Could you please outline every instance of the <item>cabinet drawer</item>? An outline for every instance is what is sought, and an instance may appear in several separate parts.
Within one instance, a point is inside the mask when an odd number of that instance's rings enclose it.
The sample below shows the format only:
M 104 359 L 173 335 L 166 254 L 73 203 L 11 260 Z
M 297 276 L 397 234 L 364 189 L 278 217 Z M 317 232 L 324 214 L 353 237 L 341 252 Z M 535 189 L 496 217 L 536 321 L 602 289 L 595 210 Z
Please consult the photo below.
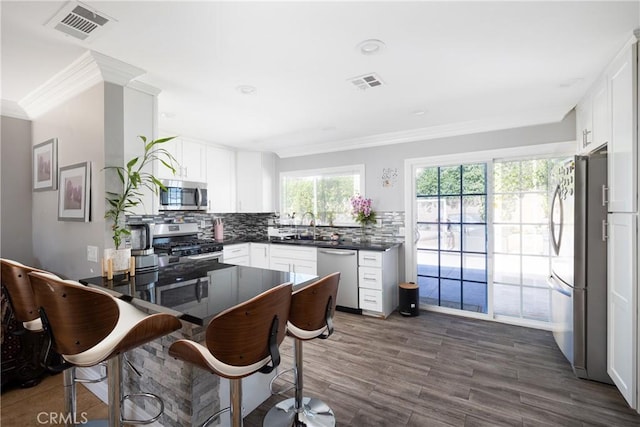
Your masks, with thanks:
M 244 243 L 242 244 L 238 244 L 226 246 L 223 248 L 223 252 L 224 260 L 230 259 L 238 257 L 249 256 L 249 243 Z
M 359 308 L 363 310 L 367 310 L 371 311 L 382 312 L 382 292 L 377 290 L 359 288 Z
M 382 271 L 380 268 L 364 267 L 359 267 L 359 287 L 364 288 L 382 290 Z
M 285 258 L 297 260 L 305 260 L 312 261 L 316 262 L 317 254 L 317 249 L 314 247 L 299 247 L 293 246 L 289 244 L 270 244 L 270 256 L 278 258 Z
M 376 267 L 382 267 L 382 252 L 359 251 L 359 266 Z

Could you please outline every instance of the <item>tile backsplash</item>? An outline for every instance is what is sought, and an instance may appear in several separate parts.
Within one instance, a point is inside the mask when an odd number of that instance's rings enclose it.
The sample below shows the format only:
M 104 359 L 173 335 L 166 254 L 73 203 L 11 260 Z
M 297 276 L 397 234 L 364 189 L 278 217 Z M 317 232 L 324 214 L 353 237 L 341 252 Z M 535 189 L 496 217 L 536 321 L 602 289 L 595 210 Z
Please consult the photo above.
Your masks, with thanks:
M 193 212 L 172 212 L 155 215 L 135 216 L 127 217 L 128 221 L 146 221 L 158 223 L 169 222 L 198 222 L 200 238 L 214 238 L 213 225 L 214 219 L 219 218 L 223 221 L 224 241 L 247 240 L 268 240 L 267 228 L 273 225 L 277 217 L 274 213 L 231 213 L 217 214 Z M 389 211 L 385 212 L 376 212 L 378 220 L 376 225 L 367 228 L 367 235 L 373 241 L 395 242 L 400 243 L 404 242 L 404 234 L 400 233 L 400 229 L 405 227 L 405 214 L 401 211 Z M 358 240 L 361 236 L 361 228 L 356 226 L 343 227 L 339 226 L 317 226 L 316 231 L 317 238 L 328 239 L 334 233 L 338 233 L 345 240 Z M 312 230 L 310 226 L 297 225 L 292 228 L 301 233 Z

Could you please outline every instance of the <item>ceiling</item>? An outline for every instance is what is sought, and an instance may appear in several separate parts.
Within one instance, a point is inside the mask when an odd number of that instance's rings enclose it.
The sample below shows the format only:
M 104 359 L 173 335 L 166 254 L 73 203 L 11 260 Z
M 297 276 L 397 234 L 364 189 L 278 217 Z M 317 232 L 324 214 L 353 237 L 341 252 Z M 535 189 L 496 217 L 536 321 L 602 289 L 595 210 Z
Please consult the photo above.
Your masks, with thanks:
M 3 103 L 17 103 L 90 49 L 147 71 L 137 80 L 163 90 L 159 96 L 159 127 L 165 132 L 230 147 L 274 151 L 282 157 L 428 139 L 440 136 L 560 121 L 575 105 L 611 59 L 640 25 L 639 1 L 429 2 L 338 2 L 84 1 L 85 5 L 116 20 L 90 41 L 81 41 L 43 25 L 68 2 L 1 1 L 2 65 L 1 85 Z M 374 72 L 384 84 L 364 90 L 357 88 L 349 79 Z M 366 39 L 380 39 L 385 45 L 378 53 L 365 55 L 357 46 Z M 237 88 L 251 85 L 256 91 L 245 95 Z

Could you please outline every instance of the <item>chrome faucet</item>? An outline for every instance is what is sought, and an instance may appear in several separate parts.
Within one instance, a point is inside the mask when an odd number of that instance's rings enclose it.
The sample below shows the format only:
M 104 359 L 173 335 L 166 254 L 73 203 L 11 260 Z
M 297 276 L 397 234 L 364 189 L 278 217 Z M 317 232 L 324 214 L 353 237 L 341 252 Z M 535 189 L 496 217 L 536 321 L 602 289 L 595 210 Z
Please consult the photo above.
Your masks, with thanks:
M 313 227 L 313 233 L 312 237 L 315 241 L 316 235 L 316 227 L 315 216 L 313 212 L 309 211 L 306 211 L 302 216 L 300 221 L 302 225 L 305 225 L 304 222 L 306 216 L 310 214 L 311 220 L 308 225 Z

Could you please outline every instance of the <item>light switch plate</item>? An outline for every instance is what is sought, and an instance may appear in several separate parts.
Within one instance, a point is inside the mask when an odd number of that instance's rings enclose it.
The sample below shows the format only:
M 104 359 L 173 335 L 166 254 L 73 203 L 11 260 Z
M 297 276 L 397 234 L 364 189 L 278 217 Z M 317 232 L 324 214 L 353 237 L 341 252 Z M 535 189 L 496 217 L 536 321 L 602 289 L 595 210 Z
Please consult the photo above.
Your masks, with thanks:
M 87 260 L 91 262 L 98 262 L 98 248 L 95 246 L 89 246 L 91 245 L 87 246 Z

